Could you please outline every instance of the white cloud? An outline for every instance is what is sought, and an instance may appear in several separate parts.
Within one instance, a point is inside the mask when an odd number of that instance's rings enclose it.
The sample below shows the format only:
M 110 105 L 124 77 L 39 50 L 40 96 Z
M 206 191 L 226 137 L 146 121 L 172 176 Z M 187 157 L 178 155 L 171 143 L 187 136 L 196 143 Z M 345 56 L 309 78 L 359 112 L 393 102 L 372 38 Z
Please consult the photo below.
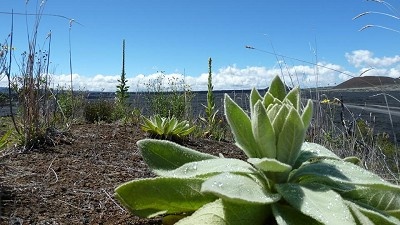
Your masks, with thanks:
M 353 65 L 357 68 L 364 67 L 386 67 L 394 65 L 400 63 L 400 56 L 396 55 L 392 57 L 374 57 L 374 53 L 368 50 L 355 50 L 350 53 L 346 53 L 345 56 L 346 57 L 348 62 Z
M 399 78 L 400 76 L 400 66 L 396 67 L 390 68 L 362 68 L 360 69 L 358 74 L 360 74 L 363 76 L 386 76 L 394 78 Z
M 213 72 L 213 82 L 214 90 L 223 90 L 236 89 L 236 90 L 256 88 L 266 88 L 274 76 L 280 75 L 289 86 L 309 87 L 333 85 L 348 79 L 346 76 L 341 77 L 339 72 L 334 70 L 340 71 L 344 69 L 338 65 L 326 63 L 321 63 L 317 70 L 314 66 L 298 65 L 284 68 L 282 72 L 279 68 L 271 68 L 255 66 L 250 66 L 243 68 L 233 65 L 221 68 Z M 72 74 L 72 81 L 75 90 L 102 91 L 115 91 L 120 75 L 105 75 L 99 74 L 92 77 L 83 76 L 78 74 Z M 207 90 L 208 73 L 203 73 L 196 76 L 190 75 L 184 76 L 178 73 L 163 74 L 162 84 L 166 86 L 172 82 L 182 82 L 189 85 L 192 91 Z M 127 78 L 130 91 L 146 91 L 154 89 L 156 79 L 160 77 L 161 73 L 147 74 L 149 75 L 141 74 Z M 71 82 L 71 76 L 66 74 L 52 76 L 52 86 L 55 88 L 69 89 Z M 5 82 L 1 80 L 0 86 L 6 86 Z
M 118 81 L 119 77 L 118 75 L 103 75 L 99 74 L 92 77 L 85 77 L 78 74 L 72 74 L 72 83 L 75 90 L 79 90 L 102 91 L 112 91 L 116 89 L 116 85 L 118 85 Z M 53 75 L 52 78 L 53 86 L 56 88 L 60 88 L 69 89 L 71 84 L 71 75 L 61 74 L 63 75 Z
M 340 65 L 327 62 L 319 62 L 318 67 L 313 65 L 296 65 L 290 66 L 286 64 L 282 64 L 282 70 L 275 66 L 271 68 L 260 66 L 249 66 L 242 68 L 234 64 L 217 69 L 213 71 L 213 82 L 214 90 L 223 90 L 234 89 L 236 90 L 256 88 L 266 88 L 274 76 L 280 75 L 289 86 L 299 86 L 303 88 L 319 86 L 319 87 L 336 85 L 349 79 L 356 76 L 388 76 L 396 78 L 400 76 L 400 56 L 386 57 L 378 58 L 373 56 L 373 53 L 367 50 L 357 50 L 346 54 L 345 56 L 350 63 L 356 67 L 355 72 L 351 72 Z M 75 90 L 104 91 L 115 91 L 120 75 L 106 75 L 100 74 L 90 77 L 77 74 L 72 74 L 72 82 Z M 208 73 L 183 75 L 177 72 L 175 73 L 163 74 L 162 85 L 167 86 L 172 82 L 183 82 L 189 86 L 192 91 L 207 90 Z M 127 78 L 130 91 L 147 91 L 154 87 L 155 80 L 160 77 L 161 73 L 153 73 L 151 74 L 138 74 Z M 67 90 L 70 86 L 71 80 L 71 76 L 66 74 L 52 76 L 53 88 L 61 87 Z M 0 86 L 7 86 L 7 80 L 3 78 L 0 81 Z M 372 70 L 370 65 L 375 65 Z
M 260 88 L 265 88 L 269 82 L 274 76 L 267 68 L 263 67 L 247 67 L 242 69 L 237 67 L 236 65 L 231 65 L 233 66 L 229 66 L 222 68 L 220 68 L 217 72 L 213 73 L 213 84 L 215 90 L 238 89 L 249 89 L 253 87 Z M 201 76 L 203 79 L 203 83 L 207 84 L 207 80 L 208 74 L 204 74 Z M 203 89 L 208 86 L 204 86 Z
M 301 86 L 299 87 L 332 86 L 341 81 L 339 78 L 340 72 L 337 71 L 343 71 L 345 70 L 338 65 L 323 62 L 319 62 L 318 66 L 300 65 L 285 69 L 292 75 L 293 84 Z
M 4 74 L 0 74 L 0 87 L 4 87 L 8 86 L 7 79 L 7 78 L 6 74 L 2 73 Z

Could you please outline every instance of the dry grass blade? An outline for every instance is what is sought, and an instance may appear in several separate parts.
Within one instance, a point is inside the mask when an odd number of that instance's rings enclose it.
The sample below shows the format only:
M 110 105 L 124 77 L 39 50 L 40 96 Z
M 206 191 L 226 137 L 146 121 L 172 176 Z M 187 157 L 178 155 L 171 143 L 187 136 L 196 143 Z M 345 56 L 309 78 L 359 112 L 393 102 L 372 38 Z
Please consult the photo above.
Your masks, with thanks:
M 400 17 L 399 17 L 395 15 L 399 13 L 398 12 L 395 7 L 394 7 L 390 4 L 384 1 L 378 0 L 370 0 L 370 1 L 379 3 L 384 5 L 393 13 L 388 13 L 376 11 L 369 11 L 361 13 L 354 17 L 353 20 L 357 19 L 364 16 L 372 14 L 376 14 L 391 18 L 393 19 L 400 20 Z M 374 27 L 375 27 L 387 30 L 398 33 L 400 33 L 400 31 L 396 29 L 381 25 L 380 25 L 369 24 L 364 26 L 358 31 L 362 31 L 369 28 Z
M 381 12 L 373 11 L 367 11 L 369 12 L 365 12 L 361 13 L 352 19 L 354 20 L 366 15 L 371 14 L 377 14 L 382 15 L 393 18 L 399 20 L 400 20 L 400 18 L 391 14 Z
M 370 25 L 366 25 L 360 29 L 358 30 L 361 31 L 362 31 L 369 28 L 375 27 L 384 29 L 398 33 L 400 33 L 400 31 L 398 30 L 383 26 L 379 25 L 375 25 L 369 24 Z

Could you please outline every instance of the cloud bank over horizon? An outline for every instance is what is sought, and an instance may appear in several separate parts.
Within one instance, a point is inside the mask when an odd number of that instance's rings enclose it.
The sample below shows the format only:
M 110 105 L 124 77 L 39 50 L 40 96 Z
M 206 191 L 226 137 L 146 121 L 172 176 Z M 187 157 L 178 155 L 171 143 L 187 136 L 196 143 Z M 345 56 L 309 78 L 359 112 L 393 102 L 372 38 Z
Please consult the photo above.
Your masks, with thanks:
M 212 79 L 214 90 L 243 90 L 250 89 L 254 87 L 260 89 L 267 88 L 272 78 L 279 74 L 289 86 L 311 87 L 320 86 L 333 86 L 350 78 L 347 74 L 352 74 L 344 70 L 341 66 L 333 64 L 320 62 L 318 70 L 313 66 L 304 65 L 292 66 L 282 65 L 282 69 L 278 68 L 269 68 L 261 66 L 248 66 L 244 68 L 240 68 L 235 64 L 220 68 L 212 72 Z M 161 82 L 165 88 L 174 82 L 180 87 L 184 84 L 189 86 L 192 91 L 207 91 L 208 73 L 203 73 L 197 76 L 189 75 L 184 75 L 180 73 L 162 73 L 158 72 L 150 74 L 140 74 L 133 76 L 127 75 L 126 79 L 128 80 L 127 85 L 129 85 L 129 91 L 133 92 L 144 91 L 150 91 L 154 88 L 156 82 Z M 73 86 L 75 90 L 99 91 L 115 91 L 121 75 L 105 75 L 99 74 L 92 77 L 87 77 L 77 74 L 73 74 L 72 77 Z M 62 75 L 53 75 L 52 79 L 54 83 L 65 89 L 70 87 L 71 76 L 64 74 Z M 340 79 L 337 71 L 344 71 L 343 79 Z M 159 79 L 163 81 L 156 81 Z
M 319 62 L 317 66 L 311 65 L 288 65 L 284 62 L 278 62 L 278 65 L 272 68 L 268 68 L 263 66 L 249 66 L 241 68 L 234 64 L 223 67 L 213 71 L 213 80 L 214 90 L 237 90 L 250 89 L 254 87 L 259 89 L 266 88 L 274 76 L 280 75 L 289 86 L 299 86 L 303 88 L 316 87 L 335 86 L 353 77 L 362 76 L 388 76 L 394 78 L 400 78 L 400 56 L 396 55 L 391 57 L 375 57 L 373 52 L 366 50 L 356 50 L 344 55 L 350 66 L 354 68 L 356 72 L 351 72 L 347 70 L 343 66 L 327 62 Z M 131 76 L 127 74 L 127 78 L 130 92 L 145 91 L 149 91 L 156 80 L 163 78 L 162 85 L 167 85 L 173 82 L 179 82 L 189 86 L 191 91 L 203 91 L 207 90 L 208 73 L 184 75 L 179 73 L 173 73 L 163 74 L 158 72 L 150 74 L 139 74 Z M 90 91 L 99 91 L 114 92 L 121 74 L 109 75 L 98 74 L 90 77 L 77 74 L 72 74 L 73 89 L 77 90 Z M 54 88 L 70 89 L 71 75 L 67 74 L 51 75 L 53 89 Z M 7 87 L 7 79 L 4 75 L 0 77 L 0 86 Z

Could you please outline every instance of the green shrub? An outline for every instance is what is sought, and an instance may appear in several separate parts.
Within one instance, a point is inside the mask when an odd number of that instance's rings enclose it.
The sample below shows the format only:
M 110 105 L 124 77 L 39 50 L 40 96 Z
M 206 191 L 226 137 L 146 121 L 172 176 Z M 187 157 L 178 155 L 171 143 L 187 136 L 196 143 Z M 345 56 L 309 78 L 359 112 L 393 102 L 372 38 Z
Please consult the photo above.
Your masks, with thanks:
M 74 103 L 74 99 L 71 92 L 69 91 L 62 91 L 61 89 L 61 93 L 58 94 L 57 97 L 58 104 L 60 111 L 61 114 L 64 115 L 65 118 L 69 118 L 73 116 L 74 112 L 75 105 Z
M 127 118 L 129 113 L 129 109 L 128 109 L 127 105 L 122 104 L 119 102 L 115 102 L 114 104 L 114 108 L 112 114 L 112 120 L 114 121 L 123 120 L 121 121 L 126 121 Z
M 161 117 L 160 115 L 156 115 L 149 118 L 143 117 L 144 122 L 142 125 L 142 129 L 147 132 L 153 137 L 161 139 L 180 141 L 194 131 L 195 127 L 190 125 L 188 121 L 184 120 L 180 121 L 175 117 Z
M 0 93 L 0 106 L 3 106 L 7 104 L 8 102 L 8 95 L 3 93 Z
M 190 87 L 184 80 L 177 77 L 174 77 L 166 79 L 162 72 L 156 79 L 150 80 L 148 84 L 146 84 L 149 94 L 147 95 L 148 97 L 150 111 L 154 114 L 157 114 L 163 117 L 169 117 L 173 116 L 179 119 L 183 119 L 188 117 L 193 96 Z
M 9 142 L 9 138 L 12 133 L 12 130 L 11 129 L 9 130 L 0 136 L 0 150 L 5 147 L 6 147 Z
M 287 95 L 281 80 L 276 76 L 264 98 L 253 88 L 250 98 L 250 117 L 229 96 L 225 94 L 225 113 L 235 138 L 236 143 L 248 156 L 247 162 L 237 159 L 218 157 L 200 152 L 163 140 L 140 140 L 138 145 L 144 159 L 148 165 L 159 177 L 134 180 L 121 185 L 115 189 L 117 199 L 134 214 L 143 217 L 165 216 L 166 220 L 172 217 L 184 217 L 175 224 L 183 225 L 188 224 L 323 224 L 331 225 L 366 224 L 400 224 L 400 186 L 393 185 L 374 174 L 350 162 L 357 161 L 352 158 L 343 160 L 329 150 L 317 144 L 303 141 L 312 117 L 312 103 L 310 99 L 305 108 L 301 111 L 299 89 L 292 89 Z
M 139 125 L 141 121 L 142 118 L 140 109 L 136 108 L 135 108 L 131 110 L 125 118 L 126 118 L 126 122 L 131 124 L 134 125 Z
M 213 129 L 208 129 L 210 128 L 204 120 L 203 119 L 205 118 L 199 118 L 204 125 L 205 122 L 205 126 L 202 128 L 200 136 L 204 138 L 209 138 L 214 140 L 221 141 L 226 140 L 224 141 L 232 140 L 232 136 L 230 131 L 229 126 L 223 115 L 215 114 L 213 126 L 211 128 Z
M 56 111 L 55 113 L 57 117 L 61 117 L 68 120 L 72 119 L 81 118 L 85 104 L 85 100 L 84 92 L 80 91 L 76 92 L 77 91 L 73 92 L 70 90 L 65 90 L 61 87 L 57 94 L 56 93 L 57 104 Z
M 91 122 L 91 123 L 103 121 L 107 122 L 111 122 L 113 119 L 114 103 L 111 101 L 100 99 L 99 100 L 89 101 L 86 104 L 84 109 L 84 113 L 86 121 Z

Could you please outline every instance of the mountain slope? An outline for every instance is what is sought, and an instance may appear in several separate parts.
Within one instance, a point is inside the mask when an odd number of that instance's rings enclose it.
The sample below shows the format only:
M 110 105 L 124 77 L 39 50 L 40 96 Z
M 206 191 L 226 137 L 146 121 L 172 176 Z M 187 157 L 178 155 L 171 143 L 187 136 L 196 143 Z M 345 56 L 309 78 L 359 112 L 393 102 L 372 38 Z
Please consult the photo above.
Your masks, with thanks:
M 394 78 L 382 76 L 366 76 L 362 77 L 355 77 L 340 84 L 333 88 L 336 89 L 343 89 L 356 88 L 375 87 L 391 85 L 400 85 L 400 79 L 398 78 Z

